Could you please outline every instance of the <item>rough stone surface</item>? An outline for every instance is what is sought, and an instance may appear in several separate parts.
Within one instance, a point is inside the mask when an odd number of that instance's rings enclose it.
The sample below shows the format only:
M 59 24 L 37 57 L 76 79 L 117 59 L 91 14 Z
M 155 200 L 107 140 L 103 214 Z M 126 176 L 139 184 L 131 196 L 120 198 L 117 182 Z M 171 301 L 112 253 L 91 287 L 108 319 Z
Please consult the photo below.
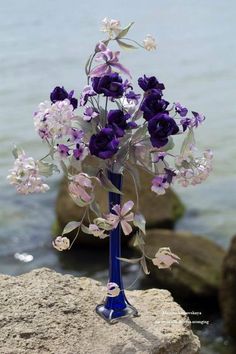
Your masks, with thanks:
M 202 236 L 197 236 L 187 232 L 177 232 L 170 230 L 165 230 L 153 229 L 147 231 L 146 244 L 146 254 L 153 258 L 159 247 L 170 247 L 172 252 L 178 255 L 181 259 L 178 265 L 173 265 L 172 270 L 166 269 L 159 270 L 150 260 L 149 264 L 149 268 L 151 272 L 149 277 L 155 280 L 152 284 L 158 287 L 163 287 L 169 290 L 178 297 L 185 298 L 196 296 L 207 297 L 217 297 L 220 284 L 221 274 L 221 268 L 225 252 L 222 248 Z
M 236 327 L 235 323 L 236 313 L 236 236 L 234 236 L 231 242 L 230 247 L 225 257 L 223 262 L 222 273 L 222 281 L 220 291 L 220 305 L 224 321 L 225 328 L 228 334 L 236 338 Z
M 183 215 L 184 209 L 183 205 L 178 197 L 170 188 L 165 195 L 156 197 L 156 194 L 151 191 L 151 176 L 140 168 L 140 180 L 141 184 L 140 199 L 140 209 L 146 217 L 147 223 L 147 228 L 157 227 L 168 228 L 172 228 L 177 219 Z M 59 233 L 68 222 L 72 220 L 80 220 L 82 217 L 83 209 L 78 207 L 71 199 L 68 193 L 68 188 L 66 179 L 63 179 L 59 189 L 59 193 L 57 198 L 56 207 L 57 222 L 56 224 L 55 233 Z M 127 173 L 124 177 L 123 188 L 124 197 L 123 201 L 131 200 L 135 201 L 136 199 L 135 191 L 133 182 L 131 178 Z M 81 234 L 79 238 L 80 245 L 89 245 L 104 246 L 104 243 L 108 242 L 108 239 L 102 241 L 90 235 Z M 97 201 L 99 201 L 101 209 L 104 213 L 107 213 L 108 203 L 108 196 L 106 191 L 99 186 L 96 190 Z M 123 238 L 124 243 L 129 238 Z M 91 214 L 91 219 L 96 216 Z
M 131 303 L 139 309 L 141 316 L 133 319 L 126 319 L 116 324 L 110 325 L 94 313 L 95 304 L 99 303 L 103 297 L 105 290 L 98 281 L 86 278 L 78 278 L 68 275 L 61 275 L 49 269 L 43 268 L 17 277 L 0 275 L 1 288 L 0 307 L 0 354 L 9 354 L 105 354 L 109 353 L 116 354 L 144 354 L 148 353 L 157 354 L 191 354 L 198 353 L 200 345 L 198 339 L 192 332 L 185 313 L 178 304 L 176 304 L 168 291 L 153 289 L 142 291 L 127 291 L 127 295 Z

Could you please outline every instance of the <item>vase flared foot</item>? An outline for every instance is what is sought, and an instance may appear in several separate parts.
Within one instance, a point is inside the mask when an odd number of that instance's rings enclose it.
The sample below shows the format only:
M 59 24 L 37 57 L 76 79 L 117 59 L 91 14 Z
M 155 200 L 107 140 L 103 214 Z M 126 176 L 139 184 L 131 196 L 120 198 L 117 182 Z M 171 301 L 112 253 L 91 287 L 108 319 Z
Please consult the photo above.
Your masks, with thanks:
M 117 323 L 119 320 L 128 317 L 137 317 L 139 316 L 138 312 L 135 307 L 127 303 L 125 308 L 121 309 L 107 309 L 105 305 L 103 304 L 97 305 L 96 308 L 96 313 L 100 316 L 106 321 L 111 324 Z

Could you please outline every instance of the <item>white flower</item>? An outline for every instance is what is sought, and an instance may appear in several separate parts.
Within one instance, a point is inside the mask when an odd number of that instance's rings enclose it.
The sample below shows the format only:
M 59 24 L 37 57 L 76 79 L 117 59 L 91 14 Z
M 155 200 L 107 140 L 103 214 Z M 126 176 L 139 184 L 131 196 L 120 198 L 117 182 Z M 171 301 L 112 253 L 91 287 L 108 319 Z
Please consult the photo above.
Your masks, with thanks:
M 143 41 L 144 48 L 148 51 L 155 50 L 156 48 L 156 42 L 154 37 L 152 37 L 149 33 Z
M 75 117 L 73 111 L 73 107 L 68 99 L 62 101 L 58 101 L 53 104 L 47 101 L 39 104 L 38 109 L 34 116 L 34 122 L 35 128 L 38 133 L 42 139 L 49 139 L 53 138 L 56 139 L 61 138 L 68 134 L 71 130 L 72 126 L 72 121 Z
M 114 34 L 115 36 L 118 35 L 121 30 L 120 23 L 120 21 L 115 19 L 110 19 L 106 17 L 102 21 L 102 26 L 101 31 L 104 32 L 108 33 L 110 38 L 112 38 Z
M 126 112 L 132 115 L 136 110 L 137 106 L 137 102 L 138 101 L 134 100 L 129 99 L 129 101 L 126 97 L 122 97 L 124 98 L 120 98 L 122 99 L 120 100 L 122 105 Z
M 198 149 L 192 148 L 187 152 L 189 153 L 182 156 L 178 156 L 176 159 L 176 168 L 177 166 L 176 174 L 176 178 L 180 184 L 184 187 L 191 185 L 196 185 L 201 183 L 206 180 L 212 170 L 212 165 L 213 155 L 212 151 L 208 149 L 203 152 L 203 156 L 197 157 L 194 156 L 194 152 L 196 153 Z
M 15 160 L 13 169 L 10 170 L 10 173 L 7 178 L 10 184 L 16 186 L 17 192 L 21 194 L 25 194 L 45 192 L 49 190 L 49 186 L 43 182 L 41 177 L 39 174 L 39 169 L 36 161 L 31 157 L 27 157 L 23 150 Z
M 58 236 L 52 243 L 53 247 L 59 251 L 63 251 L 69 249 L 70 245 L 70 240 L 66 237 Z

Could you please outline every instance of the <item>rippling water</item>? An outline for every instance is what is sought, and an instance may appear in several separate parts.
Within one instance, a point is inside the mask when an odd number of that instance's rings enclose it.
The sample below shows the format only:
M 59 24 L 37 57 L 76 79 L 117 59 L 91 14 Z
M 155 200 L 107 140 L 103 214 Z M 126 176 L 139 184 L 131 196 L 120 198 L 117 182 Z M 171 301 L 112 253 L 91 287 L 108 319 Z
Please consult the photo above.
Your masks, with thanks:
M 177 224 L 179 229 L 188 229 L 207 236 L 226 248 L 236 229 L 235 207 L 236 157 L 235 137 L 236 125 L 235 85 L 236 73 L 235 67 L 236 57 L 235 17 L 236 5 L 234 1 L 181 0 L 171 1 L 150 0 L 146 2 L 127 1 L 121 0 L 115 5 L 107 0 L 98 2 L 94 0 L 87 2 L 72 0 L 70 2 L 42 0 L 9 0 L 0 4 L 0 133 L 0 198 L 1 202 L 0 217 L 0 273 L 18 274 L 39 266 L 49 266 L 61 271 L 67 271 L 65 264 L 50 247 L 50 228 L 54 218 L 54 204 L 57 187 L 58 177 L 51 179 L 51 190 L 48 194 L 25 197 L 17 196 L 14 190 L 7 185 L 5 177 L 13 161 L 10 151 L 14 143 L 21 145 L 35 157 L 39 157 L 44 153 L 44 148 L 33 129 L 32 115 L 38 103 L 48 97 L 49 90 L 59 83 L 69 89 L 74 88 L 78 94 L 84 84 L 83 65 L 94 43 L 100 39 L 99 27 L 101 19 L 107 16 L 121 19 L 123 24 L 135 19 L 137 25 L 132 32 L 132 36 L 140 40 L 149 32 L 157 37 L 158 51 L 150 54 L 140 51 L 125 55 L 125 64 L 131 68 L 135 78 L 144 73 L 157 75 L 166 85 L 166 96 L 171 101 L 180 101 L 195 110 L 200 110 L 206 114 L 207 120 L 203 127 L 199 129 L 197 138 L 201 147 L 208 146 L 215 151 L 214 172 L 207 182 L 200 186 L 187 189 L 176 188 L 187 207 L 186 217 Z M 26 252 L 34 256 L 33 262 L 25 263 L 13 257 L 16 252 Z M 91 267 L 78 268 L 67 267 L 76 274 L 94 275 L 96 270 Z M 104 268 L 97 276 L 104 279 Z

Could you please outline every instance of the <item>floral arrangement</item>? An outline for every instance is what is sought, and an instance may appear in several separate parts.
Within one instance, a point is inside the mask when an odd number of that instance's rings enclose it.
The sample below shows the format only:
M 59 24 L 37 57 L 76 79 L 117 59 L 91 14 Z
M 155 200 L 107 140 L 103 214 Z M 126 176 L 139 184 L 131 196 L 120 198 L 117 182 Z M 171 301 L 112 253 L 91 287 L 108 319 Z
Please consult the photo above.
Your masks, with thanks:
M 119 21 L 105 18 L 102 22 L 102 31 L 108 36 L 97 44 L 89 57 L 85 67 L 87 82 L 78 101 L 73 90 L 69 92 L 63 87 L 56 86 L 50 95 L 50 100 L 40 103 L 33 117 L 35 129 L 41 139 L 48 147 L 48 153 L 36 162 L 32 157 L 28 157 L 23 150 L 15 147 L 13 153 L 15 160 L 14 166 L 8 177 L 9 182 L 16 187 L 17 192 L 23 194 L 46 192 L 49 188 L 44 179 L 62 170 L 68 179 L 68 188 L 70 196 L 77 205 L 85 209 L 81 220 L 68 222 L 61 235 L 53 241 L 53 245 L 58 251 L 69 250 L 81 230 L 87 234 L 104 239 L 120 224 L 125 236 L 136 230 L 136 243 L 143 254 L 139 259 L 125 261 L 140 262 L 145 272 L 148 272 L 145 260 L 147 256 L 144 251 L 145 219 L 139 208 L 139 181 L 137 165 L 153 175 L 151 190 L 158 195 L 163 195 L 172 184 L 178 183 L 185 187 L 203 182 L 208 176 L 212 168 L 212 152 L 208 149 L 201 153 L 197 150 L 193 132 L 204 122 L 205 118 L 202 114 L 189 110 L 178 102 L 171 104 L 164 98 L 165 86 L 154 76 L 142 75 L 137 81 L 140 91 L 134 90 L 130 70 L 120 62 L 120 51 L 113 51 L 110 46 L 116 45 L 125 50 L 132 50 L 141 47 L 148 51 L 156 49 L 155 39 L 148 34 L 141 44 L 127 36 L 134 23 L 122 28 Z M 130 200 L 123 205 L 115 204 L 110 213 L 103 215 L 100 210 L 99 202 L 95 197 L 95 187 L 99 186 L 109 192 L 120 194 L 123 193 L 112 184 L 107 175 L 107 171 L 122 174 L 126 171 L 132 176 L 136 193 L 136 204 Z M 153 263 L 160 268 L 168 268 L 180 259 L 166 247 L 157 251 Z M 174 137 L 184 136 L 180 152 L 175 152 Z M 88 224 L 84 222 L 86 216 L 90 219 L 89 214 L 91 210 L 97 217 Z M 77 228 L 76 236 L 72 242 L 65 235 Z M 93 156 L 97 162 L 94 167 L 87 162 L 87 156 Z M 114 293 L 110 282 L 110 296 L 117 296 L 117 289 L 113 287 Z

